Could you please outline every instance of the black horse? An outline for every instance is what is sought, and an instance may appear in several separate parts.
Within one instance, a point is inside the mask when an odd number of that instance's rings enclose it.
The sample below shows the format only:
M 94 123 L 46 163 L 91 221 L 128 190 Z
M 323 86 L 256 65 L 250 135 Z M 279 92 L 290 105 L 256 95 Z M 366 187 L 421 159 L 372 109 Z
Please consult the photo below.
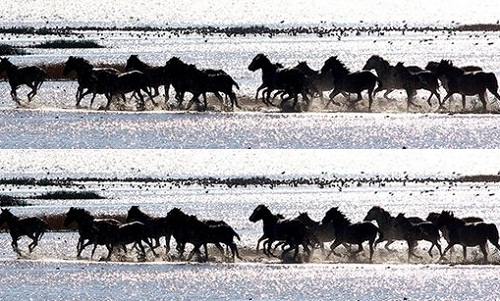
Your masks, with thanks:
M 332 72 L 334 88 L 329 97 L 331 102 L 335 103 L 333 100 L 335 96 L 343 92 L 356 93 L 358 97 L 355 102 L 362 100 L 361 92 L 365 90 L 368 92 L 369 104 L 368 108 L 370 112 L 373 100 L 373 92 L 377 83 L 381 85 L 380 79 L 369 71 L 362 71 L 351 73 L 347 67 L 343 63 L 339 61 L 337 57 L 333 56 L 326 60 L 320 72 Z
M 20 237 L 24 236 L 28 236 L 32 241 L 28 247 L 30 253 L 32 252 L 45 232 L 48 226 L 46 222 L 41 219 L 37 217 L 20 218 L 11 213 L 9 209 L 2 209 L 0 215 L 0 225 L 7 223 L 10 233 L 12 240 L 11 244 L 15 252 L 21 255 L 21 251 L 18 247 L 18 241 Z
M 102 238 L 103 234 L 108 233 L 108 228 L 121 224 L 120 222 L 114 219 L 97 219 L 88 211 L 82 208 L 71 207 L 67 213 L 64 222 L 64 226 L 68 227 L 71 223 L 76 222 L 80 236 L 77 245 L 77 257 L 80 257 L 83 250 L 92 243 L 94 246 L 91 253 L 91 259 L 95 252 L 97 245 L 106 245 L 108 238 Z
M 464 262 L 466 259 L 466 247 L 479 246 L 483 255 L 483 260 L 487 263 L 487 242 L 489 241 L 500 251 L 500 245 L 498 244 L 499 236 L 498 230 L 495 224 L 482 222 L 471 223 L 467 223 L 463 220 L 454 216 L 453 212 L 447 211 L 443 211 L 436 220 L 435 222 L 439 227 L 443 226 L 447 228 L 449 239 L 448 245 L 444 250 L 442 256 L 456 244 L 463 245 L 463 252 Z
M 440 235 L 438 226 L 431 222 L 423 222 L 415 224 L 411 223 L 404 215 L 405 214 L 401 213 L 396 216 L 395 221 L 395 228 L 399 230 L 403 235 L 404 240 L 408 243 L 408 263 L 410 260 L 411 256 L 422 258 L 413 252 L 416 245 L 417 241 L 422 240 L 428 241 L 432 244 L 428 251 L 428 255 L 432 257 L 432 250 L 435 245 L 439 251 L 440 257 L 443 254 L 439 243 Z
M 164 87 L 165 97 L 165 101 L 168 101 L 169 97 L 169 90 L 171 79 L 167 75 L 165 70 L 165 66 L 151 66 L 144 62 L 139 59 L 137 55 L 130 55 L 127 61 L 125 69 L 126 71 L 130 71 L 135 70 L 143 72 L 147 78 L 149 87 L 153 89 L 152 97 L 155 97 L 159 95 L 159 87 L 162 86 Z
M 297 259 L 300 244 L 309 257 L 310 255 L 310 250 L 308 245 L 310 244 L 308 236 L 309 233 L 307 227 L 300 221 L 296 219 L 286 219 L 280 218 L 276 215 L 272 214 L 270 210 L 264 205 L 258 205 L 254 210 L 249 218 L 251 222 L 263 221 L 263 227 L 264 235 L 267 239 L 264 243 L 263 247 L 264 249 L 264 253 L 269 256 L 273 255 L 271 251 L 272 243 L 276 241 L 284 243 L 289 246 L 288 249 L 283 250 L 282 256 L 293 249 L 294 251 L 293 259 Z
M 160 238 L 165 236 L 165 245 L 166 253 L 168 254 L 170 250 L 170 240 L 172 233 L 167 224 L 166 217 L 152 217 L 145 213 L 140 210 L 138 206 L 132 206 L 129 210 L 127 215 L 126 222 L 138 221 L 144 223 L 149 229 L 151 237 L 154 241 L 153 247 L 156 248 L 160 246 Z
M 155 106 L 157 103 L 153 99 L 151 92 L 149 88 L 149 81 L 145 74 L 142 72 L 134 70 L 118 74 L 109 74 L 106 82 L 102 84 L 105 89 L 105 93 L 107 100 L 107 104 L 105 108 L 109 109 L 113 96 L 118 96 L 122 99 L 123 103 L 126 103 L 125 93 L 133 92 L 133 95 L 137 96 L 139 100 L 138 108 L 140 109 L 144 108 L 145 104 L 144 97 L 141 92 L 141 91 L 145 92 Z
M 309 83 L 304 73 L 296 68 L 282 68 L 281 65 L 272 64 L 265 54 L 259 53 L 254 58 L 248 67 L 250 71 L 254 72 L 260 69 L 262 70 L 262 83 L 257 90 L 257 95 L 260 89 L 265 89 L 263 100 L 266 105 L 272 104 L 270 100 L 271 92 L 275 90 L 282 91 L 289 97 L 284 98 L 281 104 L 281 108 L 288 99 L 293 99 L 293 107 L 295 107 L 298 101 L 298 95 L 302 95 L 304 102 L 309 105 L 308 91 Z
M 193 249 L 188 256 L 187 260 L 189 261 L 195 253 L 200 253 L 201 246 L 204 246 L 205 256 L 205 261 L 208 261 L 208 253 L 207 244 L 212 242 L 224 255 L 224 248 L 219 244 L 223 243 L 231 249 L 232 255 L 232 259 L 234 262 L 235 257 L 241 258 L 234 240 L 234 236 L 239 240 L 240 238 L 233 228 L 223 221 L 217 221 L 211 220 L 205 221 L 201 221 L 195 216 L 186 214 L 178 208 L 174 208 L 169 211 L 166 217 L 168 225 L 173 230 L 172 234 L 177 242 L 177 248 L 180 258 L 182 258 L 184 252 L 185 244 L 189 243 L 193 245 Z
M 374 91 L 373 95 L 375 96 L 378 91 L 386 90 L 383 96 L 388 100 L 390 100 L 389 95 L 391 92 L 397 89 L 404 89 L 404 84 L 401 80 L 395 73 L 394 67 L 388 61 L 377 55 L 372 55 L 367 61 L 362 70 L 375 70 L 379 79 L 381 83 Z M 410 73 L 416 73 L 424 70 L 417 66 L 408 66 L 407 69 Z
M 439 86 L 438 77 L 433 73 L 429 71 L 421 71 L 414 73 L 410 72 L 407 67 L 404 66 L 402 62 L 398 62 L 394 68 L 394 73 L 396 77 L 400 79 L 405 90 L 407 94 L 407 112 L 411 103 L 413 106 L 421 107 L 410 100 L 416 94 L 416 90 L 423 89 L 428 91 L 431 93 L 427 101 L 428 105 L 432 107 L 431 99 L 434 94 L 438 100 L 439 105 L 441 105 L 440 95 L 438 92 Z
M 184 95 L 186 91 L 193 95 L 187 106 L 188 110 L 195 101 L 199 106 L 200 104 L 199 96 L 203 95 L 204 99 L 204 108 L 206 111 L 207 105 L 206 93 L 208 92 L 213 93 L 224 105 L 224 101 L 219 92 L 223 93 L 230 98 L 231 102 L 232 108 L 236 107 L 240 108 L 234 91 L 233 90 L 233 85 L 239 89 L 238 85 L 232 78 L 232 77 L 222 70 L 204 69 L 200 70 L 194 65 L 185 63 L 177 57 L 172 57 L 165 65 L 166 74 L 172 79 L 171 83 L 176 91 L 176 98 L 180 107 L 184 99 Z
M 109 225 L 106 233 L 100 233 L 105 240 L 106 246 L 108 249 L 108 253 L 107 260 L 110 259 L 115 247 L 119 247 L 127 253 L 126 245 L 134 243 L 134 246 L 138 246 L 141 252 L 140 256 L 143 258 L 147 255 L 144 247 L 143 242 L 147 244 L 150 248 L 153 254 L 153 255 L 157 256 L 150 239 L 151 235 L 148 227 L 144 224 L 137 221 L 127 223 L 118 225 Z
M 358 250 L 353 253 L 356 254 L 364 250 L 363 249 L 362 242 L 368 241 L 370 253 L 369 257 L 370 263 L 372 261 L 374 250 L 374 243 L 378 233 L 380 233 L 379 228 L 370 222 L 365 222 L 351 223 L 349 219 L 344 214 L 338 210 L 338 207 L 333 207 L 325 213 L 325 215 L 322 220 L 322 223 L 331 223 L 335 229 L 335 239 L 330 248 L 330 252 L 327 256 L 327 259 L 332 253 L 338 256 L 341 256 L 334 251 L 341 244 L 345 243 L 358 245 Z
M 388 251 L 393 251 L 389 247 L 394 241 L 399 240 L 404 240 L 404 235 L 401 230 L 395 226 L 395 218 L 390 213 L 379 206 L 373 206 L 368 212 L 363 221 L 376 221 L 378 226 L 381 233 L 379 237 L 375 242 L 375 246 L 381 242 L 386 241 L 385 248 Z M 418 217 L 408 217 L 407 220 L 413 224 L 424 222 L 424 220 Z
M 466 65 L 468 66 L 464 66 L 460 67 L 465 73 L 481 71 L 483 71 L 482 67 L 471 65 Z M 436 74 L 436 69 L 440 62 L 430 61 L 424 69 L 430 71 Z M 443 75 L 442 75 L 438 77 L 443 87 L 448 94 L 449 90 L 449 89 L 447 80 L 445 76 Z
M 97 94 L 105 94 L 106 90 L 103 84 L 109 82 L 110 75 L 116 75 L 120 73 L 117 69 L 111 68 L 96 68 L 86 59 L 79 57 L 70 56 L 66 62 L 63 72 L 63 75 L 67 76 L 71 71 L 76 71 L 78 86 L 76 94 L 76 106 L 78 107 L 82 99 L 88 94 L 92 94 L 92 96 L 89 107 L 91 107 Z
M 442 104 L 455 93 L 462 95 L 462 105 L 465 110 L 465 102 L 466 96 L 477 95 L 481 102 L 483 111 L 486 111 L 486 90 L 490 91 L 499 101 L 500 97 L 498 93 L 498 82 L 494 73 L 481 71 L 475 72 L 466 72 L 462 69 L 454 66 L 452 62 L 447 60 L 442 60 L 435 68 L 435 73 L 437 77 L 445 76 L 448 88 L 448 93 L 443 99 Z
M 22 85 L 27 85 L 31 90 L 27 95 L 29 103 L 31 101 L 44 81 L 47 75 L 46 71 L 37 66 L 19 67 L 15 65 L 7 58 L 0 58 L 0 74 L 6 72 L 9 84 L 11 88 L 11 95 L 14 101 L 18 104 L 20 104 L 19 100 L 17 96 L 17 89 Z
M 335 228 L 333 224 L 329 222 L 325 223 L 311 219 L 307 213 L 300 213 L 296 219 L 300 221 L 307 226 L 309 233 L 309 239 L 314 245 L 318 245 L 324 251 L 324 243 L 331 242 L 335 240 Z M 343 246 L 348 247 L 347 244 Z

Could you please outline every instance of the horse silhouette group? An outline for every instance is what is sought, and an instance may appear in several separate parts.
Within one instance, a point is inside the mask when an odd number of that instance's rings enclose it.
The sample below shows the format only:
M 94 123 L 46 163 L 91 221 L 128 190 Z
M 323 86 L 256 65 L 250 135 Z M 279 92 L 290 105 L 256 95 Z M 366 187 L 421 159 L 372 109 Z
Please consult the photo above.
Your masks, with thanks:
M 444 103 L 457 93 L 462 97 L 462 106 L 465 111 L 467 96 L 477 96 L 482 104 L 481 111 L 487 111 L 487 90 L 500 102 L 497 79 L 494 73 L 485 71 L 479 66 L 456 66 L 449 60 L 428 63 L 424 69 L 418 66 L 406 66 L 401 61 L 394 66 L 378 55 L 371 56 L 361 70 L 352 72 L 336 55 L 326 59 L 320 70 L 315 70 L 309 67 L 306 62 L 300 62 L 295 66 L 286 67 L 280 63 L 273 63 L 264 53 L 258 53 L 250 63 L 247 69 L 253 72 L 261 70 L 262 82 L 257 89 L 255 99 L 261 99 L 265 105 L 298 111 L 308 111 L 314 98 L 324 99 L 323 92 L 330 92 L 325 107 L 331 105 L 353 107 L 364 98 L 362 93 L 367 94 L 368 102 L 367 108 L 370 112 L 377 92 L 384 91 L 384 100 L 391 100 L 388 95 L 395 90 L 403 90 L 406 94 L 406 108 L 408 112 L 411 107 L 421 108 L 416 99 L 417 91 L 424 90 L 430 92 L 426 103 L 432 108 L 432 98 L 436 98 L 438 109 L 444 109 Z M 70 56 L 64 65 L 63 76 L 68 76 L 74 71 L 78 82 L 76 94 L 76 106 L 80 106 L 82 100 L 86 95 L 92 94 L 89 107 L 92 107 L 96 95 L 103 95 L 106 99 L 105 109 L 109 109 L 113 101 L 124 103 L 134 101 L 137 109 L 145 109 L 145 95 L 155 107 L 161 103 L 156 97 L 160 96 L 162 86 L 164 95 L 163 103 L 170 108 L 169 99 L 170 85 L 175 91 L 176 108 L 189 110 L 195 103 L 197 110 L 207 110 L 207 93 L 213 94 L 221 103 L 222 109 L 227 110 L 241 109 L 234 88 L 239 89 L 238 83 L 224 70 L 216 69 L 202 69 L 193 64 L 187 64 L 177 57 L 172 57 L 163 66 L 152 66 L 140 60 L 138 55 L 130 55 L 123 72 L 110 68 L 96 68 L 85 58 Z M 37 93 L 47 76 L 45 71 L 36 66 L 20 67 L 16 66 L 6 58 L 0 58 L 0 74 L 5 72 L 10 85 L 12 98 L 17 104 L 21 103 L 16 91 L 22 84 L 27 86 L 32 90 L 27 95 L 29 103 Z M 183 105 L 186 93 L 192 95 L 187 104 Z M 445 96 L 441 99 L 440 86 L 446 92 Z M 345 102 L 338 98 L 337 94 L 342 94 Z M 355 94 L 357 98 L 351 99 L 351 94 Z M 276 98 L 281 100 L 277 103 L 273 103 Z M 127 100 L 127 93 L 133 93 Z
M 363 244 L 368 245 L 369 251 L 368 260 L 372 263 L 375 249 L 379 243 L 385 242 L 384 249 L 388 252 L 397 252 L 389 247 L 396 241 L 406 242 L 407 248 L 407 262 L 414 258 L 423 259 L 415 250 L 419 241 L 428 241 L 431 245 L 427 252 L 430 258 L 437 254 L 440 261 L 444 261 L 446 253 L 453 250 L 453 246 L 460 245 L 463 249 L 463 261 L 467 260 L 467 247 L 480 247 L 483 262 L 488 262 L 488 242 L 500 251 L 498 230 L 495 224 L 485 222 L 481 217 L 457 217 L 450 211 L 430 212 L 425 220 L 418 217 L 406 217 L 404 212 L 394 216 L 379 206 L 373 206 L 367 213 L 363 221 L 353 222 L 335 206 L 329 209 L 320 221 L 313 221 L 307 213 L 300 213 L 297 217 L 287 218 L 280 214 L 275 214 L 264 204 L 257 206 L 249 216 L 249 221 L 255 223 L 262 221 L 263 234 L 258 240 L 255 252 L 259 253 L 259 247 L 262 242 L 262 251 L 265 256 L 298 262 L 306 262 L 310 261 L 316 248 L 320 250 L 327 261 L 332 255 L 355 257 L 364 250 Z M 91 260 L 98 246 L 104 246 L 108 252 L 105 260 L 112 260 L 113 254 L 122 254 L 136 248 L 139 259 L 145 259 L 148 252 L 155 256 L 159 256 L 158 249 L 164 243 L 166 258 L 174 258 L 170 253 L 171 238 L 175 238 L 177 259 L 190 261 L 196 255 L 199 261 L 209 261 L 208 244 L 214 245 L 219 251 L 223 261 L 245 260 L 240 255 L 235 239 L 240 240 L 239 234 L 228 224 L 221 220 L 203 220 L 194 215 L 187 214 L 178 208 L 171 209 L 165 216 L 155 217 L 148 215 L 137 206 L 131 206 L 124 223 L 114 219 L 99 219 L 83 208 L 71 207 L 65 216 L 64 227 L 71 227 L 75 224 L 79 234 L 76 250 L 79 258 L 86 247 L 92 246 Z M 9 209 L 2 209 L 0 215 L 0 225 L 6 223 L 12 238 L 12 247 L 19 256 L 23 253 L 17 244 L 20 237 L 27 236 L 31 241 L 28 247 L 29 254 L 37 246 L 48 226 L 45 221 L 37 217 L 20 218 L 11 213 Z M 192 246 L 186 259 L 184 255 L 188 244 Z M 339 246 L 343 246 L 344 254 L 338 252 Z M 325 243 L 331 244 L 325 251 Z M 447 246 L 442 247 L 443 239 Z M 351 246 L 358 246 L 355 250 Z

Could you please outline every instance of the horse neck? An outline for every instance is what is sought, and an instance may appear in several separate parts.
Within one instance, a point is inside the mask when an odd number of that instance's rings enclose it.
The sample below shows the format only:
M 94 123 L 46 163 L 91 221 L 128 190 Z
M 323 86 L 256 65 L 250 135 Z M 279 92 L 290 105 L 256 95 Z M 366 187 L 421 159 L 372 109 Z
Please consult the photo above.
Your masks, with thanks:
M 151 68 L 151 66 L 146 63 L 141 61 L 142 60 L 137 59 L 133 61 L 132 60 L 131 66 L 133 66 L 133 68 L 142 71 Z
M 379 226 L 388 225 L 389 225 L 394 218 L 386 211 L 382 209 L 381 208 L 375 216 L 375 219 L 379 225 Z
M 381 58 L 375 66 L 374 68 L 377 74 L 377 75 L 381 76 L 388 75 L 388 74 L 390 71 L 392 66 L 385 60 Z
M 139 220 L 148 220 L 152 218 L 147 214 L 139 210 L 135 210 L 137 211 L 134 211 L 133 216 Z

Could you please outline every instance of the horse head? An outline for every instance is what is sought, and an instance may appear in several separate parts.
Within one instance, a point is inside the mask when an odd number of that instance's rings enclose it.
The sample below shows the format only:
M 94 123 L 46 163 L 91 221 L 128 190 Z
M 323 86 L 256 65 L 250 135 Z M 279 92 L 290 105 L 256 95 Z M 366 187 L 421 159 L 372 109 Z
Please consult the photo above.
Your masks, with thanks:
M 367 213 L 367 214 L 363 220 L 365 221 L 369 221 L 376 220 L 380 217 L 382 217 L 386 211 L 380 207 L 378 206 L 373 206 Z
M 84 222 L 87 221 L 91 221 L 94 219 L 92 215 L 89 212 L 82 208 L 70 207 L 70 208 L 66 215 L 64 222 L 64 226 L 67 227 L 74 221 L 78 223 Z
M 390 66 L 388 62 L 378 55 L 372 55 L 367 61 L 363 68 L 361 69 L 366 70 L 377 69 L 381 67 L 385 68 L 383 69 L 388 69 Z
M 10 61 L 8 58 L 0 58 L 0 72 L 6 71 L 14 66 Z
M 250 221 L 255 223 L 256 222 L 261 219 L 266 218 L 264 217 L 271 214 L 271 213 L 267 206 L 260 204 L 254 210 L 249 218 Z
M 255 71 L 266 66 L 271 64 L 270 60 L 267 57 L 267 56 L 262 53 L 259 53 L 254 57 L 252 61 L 248 67 L 249 70 L 254 72 Z
M 75 70 L 77 72 L 86 71 L 90 71 L 93 67 L 89 62 L 89 61 L 81 57 L 70 56 L 66 62 L 65 65 L 63 72 L 63 75 L 68 75 L 71 71 Z
M 126 222 L 136 221 L 136 220 L 140 221 L 145 215 L 139 208 L 139 206 L 135 205 L 133 205 L 128 211 Z
M 9 209 L 5 208 L 6 209 L 1 209 L 0 218 L 0 225 L 10 220 L 15 217 L 11 212 Z

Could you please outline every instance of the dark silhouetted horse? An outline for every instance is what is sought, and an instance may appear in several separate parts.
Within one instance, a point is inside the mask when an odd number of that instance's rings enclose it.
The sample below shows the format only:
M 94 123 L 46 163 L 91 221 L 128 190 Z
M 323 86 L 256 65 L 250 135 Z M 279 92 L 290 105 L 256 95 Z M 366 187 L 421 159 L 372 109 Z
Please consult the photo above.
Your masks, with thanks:
M 438 79 L 436 75 L 429 71 L 421 71 L 414 73 L 410 72 L 403 64 L 404 63 L 398 62 L 394 68 L 394 73 L 396 77 L 400 79 L 405 90 L 407 94 L 407 112 L 411 103 L 415 106 L 421 107 L 410 100 L 416 94 L 416 90 L 423 89 L 428 91 L 431 93 L 427 101 L 428 105 L 432 107 L 431 99 L 434 94 L 438 100 L 439 105 L 441 105 L 440 94 L 438 93 L 439 85 Z
M 326 60 L 320 72 L 332 72 L 334 88 L 329 97 L 331 102 L 335 103 L 333 100 L 335 96 L 343 92 L 356 93 L 359 97 L 353 102 L 357 102 L 362 100 L 361 92 L 367 89 L 369 102 L 368 109 L 370 112 L 373 100 L 373 92 L 377 83 L 381 86 L 380 80 L 373 74 L 369 71 L 362 71 L 351 73 L 347 67 L 343 63 L 339 61 L 337 57 L 333 56 Z
M 325 213 L 325 215 L 322 220 L 322 223 L 331 223 L 335 229 L 335 239 L 330 248 L 330 252 L 327 256 L 327 259 L 332 253 L 338 256 L 341 256 L 334 251 L 339 245 L 345 243 L 358 245 L 358 250 L 353 253 L 356 254 L 364 250 L 363 249 L 362 242 L 368 241 L 370 253 L 369 257 L 370 263 L 372 261 L 374 250 L 374 243 L 379 231 L 378 227 L 370 222 L 365 222 L 351 223 L 349 219 L 344 214 L 338 210 L 338 207 L 333 207 Z
M 375 70 L 379 79 L 381 83 L 374 91 L 373 95 L 375 96 L 378 91 L 386 90 L 383 96 L 388 100 L 391 100 L 388 95 L 393 91 L 397 89 L 404 89 L 403 83 L 399 77 L 394 73 L 394 67 L 388 61 L 377 55 L 372 55 L 367 61 L 362 70 Z M 422 71 L 421 67 L 415 66 L 408 66 L 407 69 L 410 73 L 416 73 Z
M 258 205 L 254 210 L 249 218 L 250 222 L 256 222 L 262 220 L 264 225 L 263 226 L 264 235 L 267 239 L 264 243 L 263 247 L 264 249 L 264 253 L 269 256 L 273 255 L 271 251 L 272 243 L 276 241 L 283 242 L 288 245 L 288 249 L 283 250 L 282 256 L 289 251 L 294 250 L 293 258 L 297 259 L 299 248 L 301 244 L 309 257 L 310 255 L 308 229 L 302 222 L 296 219 L 283 219 L 276 215 L 272 214 L 270 210 L 264 205 Z
M 375 246 L 381 242 L 386 241 L 385 248 L 388 251 L 393 251 L 389 247 L 394 241 L 399 240 L 404 240 L 404 236 L 401 229 L 395 227 L 395 218 L 390 213 L 379 206 L 373 206 L 368 212 L 363 221 L 371 221 L 375 220 L 378 226 L 381 233 L 379 237 L 375 242 Z M 424 220 L 418 217 L 408 217 L 407 220 L 414 224 L 424 222 Z
M 63 75 L 67 76 L 71 71 L 76 71 L 78 86 L 76 94 L 76 106 L 78 107 L 82 99 L 88 94 L 92 94 L 92 96 L 89 107 L 91 107 L 97 94 L 103 94 L 107 91 L 103 84 L 109 82 L 109 76 L 112 74 L 116 75 L 120 72 L 113 68 L 94 68 L 92 64 L 86 59 L 79 57 L 70 56 L 66 62 L 63 72 Z
M 168 254 L 170 250 L 170 240 L 172 233 L 167 224 L 166 217 L 152 217 L 145 213 L 140 210 L 138 206 L 131 206 L 128 212 L 126 220 L 127 222 L 138 221 L 144 223 L 149 229 L 151 236 L 155 243 L 154 243 L 153 247 L 156 248 L 160 246 L 160 238 L 165 236 L 165 245 L 166 253 Z
M 187 106 L 188 110 L 195 101 L 199 106 L 200 104 L 199 96 L 203 95 L 204 99 L 204 109 L 206 110 L 207 106 L 206 93 L 209 92 L 214 94 L 221 102 L 224 106 L 224 101 L 219 92 L 223 93 L 230 98 L 232 108 L 236 107 L 240 108 L 234 91 L 233 90 L 233 85 L 239 89 L 238 84 L 227 73 L 222 70 L 204 69 L 200 70 L 194 65 L 185 63 L 177 57 L 172 57 L 165 65 L 166 74 L 172 79 L 172 85 L 176 91 L 176 98 L 181 106 L 184 99 L 185 92 L 189 92 L 193 95 Z
M 177 249 L 181 258 L 183 257 L 184 250 L 186 242 L 192 244 L 193 248 L 187 259 L 189 261 L 195 253 L 200 253 L 200 247 L 203 246 L 205 253 L 205 261 L 208 260 L 208 253 L 207 244 L 212 242 L 224 255 L 224 248 L 219 244 L 223 243 L 231 249 L 233 262 L 236 257 L 240 258 L 237 247 L 234 241 L 234 237 L 240 239 L 239 235 L 235 232 L 233 228 L 223 221 L 215 221 L 211 220 L 205 221 L 201 221 L 195 216 L 186 214 L 178 208 L 174 208 L 169 211 L 166 218 L 168 225 L 172 230 L 172 234 L 177 242 Z
M 47 75 L 45 71 L 39 67 L 35 66 L 19 67 L 13 64 L 9 59 L 5 58 L 0 58 L 0 74 L 6 72 L 9 84 L 11 88 L 11 95 L 14 101 L 18 104 L 20 104 L 19 100 L 17 96 L 17 89 L 22 85 L 27 85 L 31 90 L 27 95 L 29 103 L 31 101 L 44 81 Z
M 259 53 L 254 58 L 248 67 L 249 70 L 254 72 L 260 69 L 262 70 L 262 83 L 257 90 L 257 95 L 260 89 L 265 89 L 263 100 L 266 105 L 272 104 L 270 100 L 271 92 L 275 90 L 283 91 L 288 97 L 284 98 L 281 104 L 282 108 L 286 100 L 293 99 L 293 107 L 295 107 L 298 101 L 298 96 L 302 95 L 303 101 L 309 104 L 309 99 L 307 95 L 308 91 L 309 83 L 304 73 L 296 68 L 283 68 L 276 64 L 272 64 L 265 54 Z
M 162 86 L 164 87 L 165 97 L 165 101 L 168 101 L 169 97 L 169 90 L 171 79 L 167 75 L 165 70 L 165 66 L 151 66 L 144 62 L 139 59 L 137 55 L 131 55 L 128 59 L 126 65 L 125 70 L 130 71 L 135 70 L 143 72 L 147 78 L 149 87 L 153 89 L 152 97 L 155 97 L 159 95 L 159 87 Z
M 462 105 L 465 110 L 465 104 L 466 96 L 477 95 L 481 102 L 483 111 L 486 111 L 486 92 L 487 90 L 494 95 L 494 97 L 500 100 L 500 96 L 498 93 L 498 82 L 494 73 L 481 71 L 475 72 L 466 72 L 462 69 L 454 66 L 452 62 L 447 60 L 442 60 L 435 68 L 435 73 L 437 77 L 445 76 L 448 88 L 448 93 L 443 99 L 442 104 L 455 93 L 462 95 Z
M 324 243 L 331 242 L 335 240 L 335 229 L 332 223 L 324 223 L 317 221 L 312 220 L 307 213 L 300 213 L 296 219 L 300 221 L 307 226 L 309 234 L 309 238 L 310 242 L 314 244 L 319 246 L 324 251 Z M 345 245 L 346 249 L 349 246 Z
M 403 234 L 403 239 L 407 242 L 408 246 L 408 263 L 412 255 L 413 257 L 422 258 L 413 252 L 417 242 L 417 241 L 422 240 L 428 241 L 432 244 L 428 251 L 428 255 L 432 257 L 432 250 L 435 245 L 439 252 L 440 256 L 442 256 L 441 246 L 439 242 L 440 235 L 438 226 L 431 222 L 426 222 L 426 221 L 414 224 L 409 221 L 402 212 L 396 216 L 394 223 L 396 228 Z
M 467 223 L 463 220 L 454 216 L 453 212 L 447 211 L 442 211 L 435 221 L 436 225 L 440 227 L 443 226 L 447 228 L 449 239 L 448 245 L 444 250 L 442 256 L 456 244 L 463 246 L 463 252 L 464 262 L 466 259 L 466 247 L 479 246 L 483 255 L 483 260 L 487 263 L 487 241 L 489 241 L 500 251 L 500 245 L 498 244 L 499 236 L 498 230 L 495 224 L 482 222 L 471 223 Z
M 107 102 L 106 109 L 109 109 L 113 96 L 119 96 L 125 104 L 126 101 L 125 94 L 132 92 L 139 98 L 138 108 L 144 108 L 145 104 L 144 97 L 141 92 L 142 91 L 146 93 L 153 103 L 153 106 L 157 104 L 153 99 L 151 92 L 149 88 L 149 81 L 145 74 L 142 72 L 134 70 L 118 74 L 109 74 L 109 77 L 107 78 L 107 82 L 103 83 L 103 87 L 105 88 L 105 94 L 108 101 Z
M 110 225 L 107 230 L 107 232 L 102 234 L 102 237 L 107 238 L 106 245 L 108 249 L 108 253 L 107 260 L 110 259 L 115 247 L 119 247 L 127 253 L 126 245 L 134 243 L 134 246 L 138 246 L 141 252 L 139 256 L 143 258 L 147 255 L 144 247 L 143 242 L 147 244 L 150 248 L 154 256 L 158 256 L 157 255 L 150 240 L 151 234 L 148 227 L 144 224 L 137 221 L 127 223 L 118 225 Z
M 97 219 L 88 211 L 82 208 L 71 207 L 67 213 L 64 222 L 64 226 L 67 227 L 74 222 L 77 224 L 78 230 L 80 236 L 77 245 L 77 257 L 80 257 L 83 250 L 92 243 L 94 246 L 91 253 L 91 259 L 95 252 L 97 245 L 105 245 L 109 239 L 105 238 L 102 238 L 102 234 L 108 233 L 108 228 L 113 225 L 118 225 L 122 223 L 114 219 Z
M 37 217 L 20 218 L 11 213 L 9 209 L 2 209 L 0 215 L 0 225 L 6 223 L 8 227 L 12 240 L 11 244 L 14 251 L 20 255 L 22 255 L 18 246 L 18 241 L 20 237 L 25 236 L 29 237 L 32 241 L 28 246 L 30 254 L 32 252 L 45 232 L 47 228 L 47 223 L 41 219 Z

